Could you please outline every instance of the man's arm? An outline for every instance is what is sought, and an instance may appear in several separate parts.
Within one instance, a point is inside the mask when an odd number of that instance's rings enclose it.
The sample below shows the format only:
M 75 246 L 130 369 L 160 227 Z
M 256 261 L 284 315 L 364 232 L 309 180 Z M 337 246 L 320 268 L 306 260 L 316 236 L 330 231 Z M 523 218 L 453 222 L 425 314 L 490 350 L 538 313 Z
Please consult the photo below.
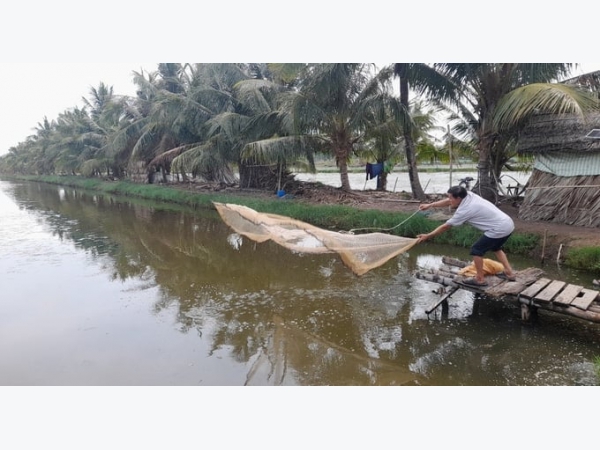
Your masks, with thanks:
M 430 233 L 417 235 L 418 241 L 418 242 L 422 242 L 427 240 L 444 232 L 451 228 L 451 226 L 445 223 L 439 226 L 431 232 Z

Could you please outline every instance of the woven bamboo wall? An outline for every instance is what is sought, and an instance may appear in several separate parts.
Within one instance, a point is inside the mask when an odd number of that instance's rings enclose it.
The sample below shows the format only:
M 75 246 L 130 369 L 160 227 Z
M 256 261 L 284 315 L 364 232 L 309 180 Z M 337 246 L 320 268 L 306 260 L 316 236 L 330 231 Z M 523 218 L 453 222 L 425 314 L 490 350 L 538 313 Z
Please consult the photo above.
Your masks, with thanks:
M 519 211 L 519 219 L 533 221 L 547 221 L 585 227 L 600 228 L 600 175 L 588 176 L 561 177 L 534 169 L 530 178 L 524 199 Z

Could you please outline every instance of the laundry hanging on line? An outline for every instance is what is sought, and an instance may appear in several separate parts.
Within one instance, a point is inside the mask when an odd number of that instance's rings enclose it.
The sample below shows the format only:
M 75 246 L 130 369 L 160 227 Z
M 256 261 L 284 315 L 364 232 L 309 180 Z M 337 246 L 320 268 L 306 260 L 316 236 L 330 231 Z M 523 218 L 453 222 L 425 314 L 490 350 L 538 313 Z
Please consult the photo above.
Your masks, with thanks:
M 384 163 L 378 163 L 374 164 L 368 163 L 366 165 L 366 179 L 369 180 L 374 178 L 378 176 L 384 172 Z

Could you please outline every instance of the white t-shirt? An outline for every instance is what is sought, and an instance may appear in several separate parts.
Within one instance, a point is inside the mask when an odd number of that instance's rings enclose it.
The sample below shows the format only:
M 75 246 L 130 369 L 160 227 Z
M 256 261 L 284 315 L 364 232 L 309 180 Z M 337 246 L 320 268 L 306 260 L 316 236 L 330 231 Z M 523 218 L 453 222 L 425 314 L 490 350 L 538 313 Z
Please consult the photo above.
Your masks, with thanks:
M 501 238 L 511 234 L 514 230 L 514 223 L 512 219 L 490 202 L 477 195 L 472 192 L 468 191 L 466 196 L 459 205 L 453 217 L 446 221 L 446 225 L 457 226 L 467 223 L 484 232 L 485 235 L 491 238 Z

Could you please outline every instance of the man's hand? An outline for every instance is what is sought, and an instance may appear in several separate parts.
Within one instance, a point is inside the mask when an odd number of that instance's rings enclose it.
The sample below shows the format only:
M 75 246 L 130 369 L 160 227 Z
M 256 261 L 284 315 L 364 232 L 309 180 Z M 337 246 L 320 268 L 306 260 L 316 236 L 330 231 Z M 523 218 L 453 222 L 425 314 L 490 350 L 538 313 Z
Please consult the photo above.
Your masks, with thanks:
M 419 234 L 418 236 L 417 234 L 418 243 L 424 242 L 430 238 L 429 234 Z
M 419 206 L 419 210 L 421 210 L 421 211 L 429 209 L 432 205 L 431 203 L 427 204 L 422 204 Z

